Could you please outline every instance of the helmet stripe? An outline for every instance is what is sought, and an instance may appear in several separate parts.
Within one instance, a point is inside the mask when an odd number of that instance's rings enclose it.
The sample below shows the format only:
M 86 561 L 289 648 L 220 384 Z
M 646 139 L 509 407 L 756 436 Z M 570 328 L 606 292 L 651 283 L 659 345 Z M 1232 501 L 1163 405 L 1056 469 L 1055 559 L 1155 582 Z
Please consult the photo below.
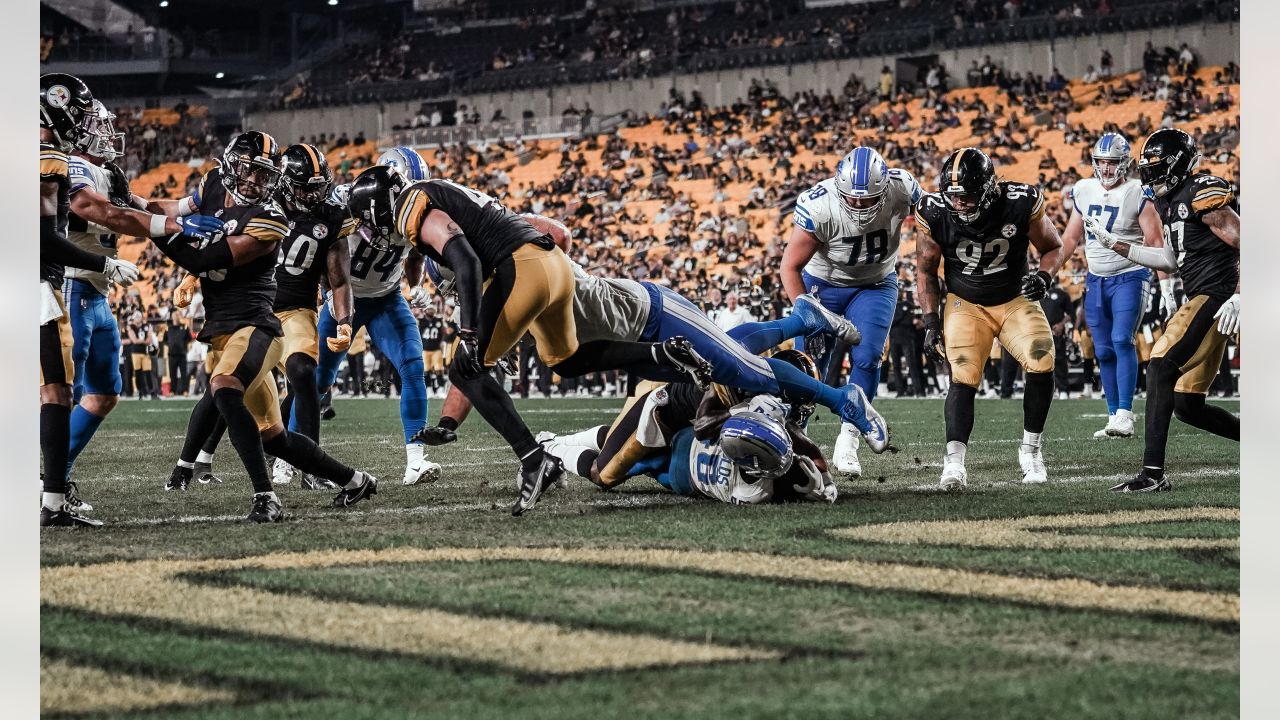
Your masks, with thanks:
M 1108 133 L 1103 135 L 1099 142 L 1099 147 L 1098 149 L 1101 154 L 1109 151 L 1114 136 L 1110 133 Z
M 302 145 L 305 149 L 312 163 L 312 174 L 315 175 L 320 173 L 320 166 L 316 151 L 311 145 L 303 143 Z
M 968 148 L 962 148 L 956 153 L 951 170 L 951 184 L 958 184 L 959 178 L 959 166 Z
M 853 190 L 864 191 L 868 190 L 869 179 L 870 149 L 861 147 L 854 150 L 855 158 L 854 167 Z M 861 178 L 860 183 L 858 178 Z

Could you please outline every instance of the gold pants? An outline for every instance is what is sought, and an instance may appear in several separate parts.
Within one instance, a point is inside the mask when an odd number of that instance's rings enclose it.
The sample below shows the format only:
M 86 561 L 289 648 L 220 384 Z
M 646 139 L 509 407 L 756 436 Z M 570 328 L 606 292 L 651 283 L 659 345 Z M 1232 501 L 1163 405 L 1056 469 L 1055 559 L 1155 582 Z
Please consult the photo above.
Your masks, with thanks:
M 40 325 L 39 347 L 40 385 L 53 384 L 63 384 L 72 385 L 74 381 L 74 364 L 72 359 L 73 341 L 69 320 L 62 293 L 55 290 L 54 295 L 63 313 L 57 320 Z
M 152 368 L 151 357 L 145 352 L 143 353 L 132 353 L 131 358 L 133 370 L 137 372 L 150 372 Z
M 1050 327 L 1039 304 L 1020 296 L 997 306 L 984 306 L 966 301 L 953 294 L 947 294 L 943 313 L 943 329 L 947 358 L 951 367 L 952 381 L 975 388 L 980 385 L 984 367 L 991 352 L 993 339 L 998 339 L 1002 347 L 1014 357 L 1026 372 L 1044 373 L 1053 371 L 1055 349 Z
M 283 372 L 283 361 L 296 353 L 302 353 L 318 361 L 319 355 L 317 311 L 312 309 L 294 309 L 276 313 L 283 330 L 281 362 L 280 368 Z
M 270 371 L 281 361 L 283 343 L 280 338 L 272 337 L 260 328 L 244 327 L 231 334 L 214 337 L 210 343 L 210 357 L 217 353 L 211 379 L 224 375 L 234 376 L 244 387 L 244 402 L 256 421 L 260 432 L 282 423 L 277 388 Z
M 445 365 L 442 352 L 441 350 L 430 351 L 424 350 L 423 355 L 425 370 L 428 372 L 443 372 Z
M 554 366 L 574 354 L 578 347 L 573 307 L 575 283 L 569 259 L 557 248 L 547 250 L 531 244 L 526 244 L 513 252 L 511 263 L 500 263 L 484 293 L 481 310 L 481 336 L 485 366 L 492 366 L 528 332 L 535 338 L 539 355 L 548 366 Z
M 1222 302 L 1210 302 L 1209 296 L 1199 295 L 1188 300 L 1172 317 L 1151 352 L 1152 359 L 1163 358 L 1176 364 L 1182 373 L 1175 386 L 1175 392 L 1182 393 L 1207 394 L 1219 370 L 1229 338 L 1218 331 L 1216 321 L 1213 317 Z

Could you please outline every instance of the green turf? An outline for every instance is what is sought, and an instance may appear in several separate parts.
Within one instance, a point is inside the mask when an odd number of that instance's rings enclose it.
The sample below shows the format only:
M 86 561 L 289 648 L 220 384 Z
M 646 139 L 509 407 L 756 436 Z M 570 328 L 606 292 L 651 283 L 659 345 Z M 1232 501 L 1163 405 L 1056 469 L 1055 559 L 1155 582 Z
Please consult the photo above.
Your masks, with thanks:
M 189 622 L 163 622 L 45 605 L 42 624 L 43 652 L 51 658 L 201 687 L 230 688 L 239 700 L 210 707 L 165 707 L 140 716 L 185 718 L 600 717 L 1153 718 L 1234 717 L 1238 711 L 1238 627 L 1233 623 L 1039 605 L 930 592 L 873 590 L 813 581 L 783 581 L 711 573 L 517 560 L 228 571 L 186 576 L 192 582 L 380 606 L 415 608 L 776 651 L 781 660 L 551 675 L 456 659 L 405 656 L 334 646 L 318 635 L 308 642 L 201 628 L 196 608 Z M 45 566 L 127 559 L 242 557 L 283 550 L 531 546 L 633 549 L 727 550 L 972 570 L 1026 578 L 1081 578 L 1107 584 L 1237 593 L 1238 551 L 1161 549 L 1162 538 L 1236 538 L 1239 525 L 1221 521 L 1144 523 L 1067 531 L 1077 534 L 1150 538 L 1152 546 L 1141 551 L 1001 548 L 873 543 L 834 537 L 828 531 L 860 524 L 1205 506 L 1239 507 L 1238 445 L 1175 423 L 1170 442 L 1171 493 L 1126 498 L 1105 491 L 1139 465 L 1141 440 L 1093 440 L 1105 409 L 1100 401 L 1056 401 L 1044 437 L 1051 483 L 1022 487 L 1015 461 L 1022 403 L 980 400 L 969 458 L 970 488 L 957 496 L 936 492 L 942 441 L 941 402 L 885 400 L 877 403 L 892 425 L 898 454 L 863 455 L 864 479 L 842 483 L 836 505 L 738 508 L 674 497 L 643 477 L 607 494 L 582 481 L 552 493 L 522 519 L 509 515 L 516 464 L 497 436 L 477 422 L 464 428 L 462 441 L 431 453 L 445 468 L 445 478 L 431 486 L 400 486 L 404 460 L 396 401 L 337 401 L 338 419 L 322 424 L 323 442 L 335 456 L 384 479 L 375 501 L 347 513 L 326 509 L 329 496 L 286 486 L 280 492 L 290 520 L 276 527 L 251 526 L 234 519 L 248 510 L 247 479 L 227 444 L 214 464 L 226 482 L 174 494 L 159 490 L 177 454 L 190 405 L 182 402 L 122 403 L 81 458 L 75 477 L 107 529 L 42 534 Z M 585 399 L 519 403 L 533 428 L 568 431 L 611 421 L 619 401 Z M 829 448 L 837 425 L 827 417 L 811 426 L 814 438 Z

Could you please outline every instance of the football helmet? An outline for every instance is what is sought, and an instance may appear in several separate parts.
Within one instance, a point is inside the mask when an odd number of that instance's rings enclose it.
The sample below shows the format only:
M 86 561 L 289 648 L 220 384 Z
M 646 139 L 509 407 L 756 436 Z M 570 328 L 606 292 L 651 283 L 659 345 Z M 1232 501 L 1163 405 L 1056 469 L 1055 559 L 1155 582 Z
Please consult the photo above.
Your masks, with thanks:
M 979 149 L 969 147 L 953 151 L 944 161 L 940 171 L 940 192 L 951 215 L 960 224 L 969 225 L 976 224 L 995 202 L 999 194 L 994 166 L 989 157 Z
M 767 415 L 753 411 L 746 411 L 730 416 L 722 426 L 719 439 L 721 449 L 727 458 L 739 468 L 745 477 L 752 480 L 765 480 L 778 478 L 789 470 L 794 459 L 793 441 L 781 422 Z
M 858 147 L 849 153 L 837 164 L 834 178 L 837 191 L 841 199 L 842 209 L 855 221 L 864 223 L 872 220 L 884 203 L 889 182 L 888 168 L 882 156 L 874 149 L 867 147 Z
M 86 84 L 77 77 L 63 73 L 49 73 L 41 76 L 40 91 L 40 116 L 41 128 L 51 131 L 55 143 L 64 151 L 74 147 L 86 131 L 87 125 L 93 114 L 93 96 Z
M 401 173 L 408 181 L 415 182 L 430 179 L 430 174 L 425 162 L 415 149 L 405 146 L 398 146 L 385 151 L 378 157 L 376 165 L 389 167 Z
M 106 108 L 102 102 L 95 99 L 92 103 L 92 110 L 85 124 L 85 131 L 76 143 L 77 148 L 94 157 L 109 162 L 113 162 L 124 155 L 124 133 L 116 131 L 114 124 L 116 115 Z
M 1131 148 L 1127 140 L 1120 133 L 1110 132 L 1102 135 L 1094 145 L 1091 156 L 1094 175 L 1105 188 L 1109 189 L 1124 181 L 1127 177 L 1132 165 Z
M 787 363 L 795 367 L 816 380 L 821 381 L 821 376 L 816 364 L 808 354 L 796 349 L 786 349 L 773 354 L 772 357 Z M 783 399 L 790 405 L 787 420 L 802 427 L 806 425 L 808 419 L 816 411 L 816 403 L 811 400 L 807 402 L 799 402 L 792 398 L 791 399 L 784 390 Z
M 394 209 L 397 198 L 410 183 L 402 173 L 388 166 L 378 165 L 364 170 L 352 184 L 349 195 L 348 210 L 351 216 L 359 220 L 362 227 L 368 230 L 367 240 L 373 245 L 381 249 L 389 249 L 395 246 L 396 235 Z
M 320 205 L 329 197 L 332 188 L 333 174 L 324 155 L 312 145 L 301 143 L 290 146 L 283 154 L 281 161 L 281 171 L 282 175 L 280 191 L 286 207 L 304 212 Z
M 281 176 L 281 156 L 278 144 L 269 134 L 259 131 L 248 131 L 239 134 L 228 144 L 221 158 L 221 181 L 226 192 L 241 206 L 263 204 L 274 198 Z
M 1181 185 L 1197 168 L 1202 157 L 1193 138 L 1184 131 L 1172 128 L 1165 128 L 1156 131 L 1146 139 L 1139 160 L 1138 167 L 1141 183 L 1156 197 L 1163 197 Z

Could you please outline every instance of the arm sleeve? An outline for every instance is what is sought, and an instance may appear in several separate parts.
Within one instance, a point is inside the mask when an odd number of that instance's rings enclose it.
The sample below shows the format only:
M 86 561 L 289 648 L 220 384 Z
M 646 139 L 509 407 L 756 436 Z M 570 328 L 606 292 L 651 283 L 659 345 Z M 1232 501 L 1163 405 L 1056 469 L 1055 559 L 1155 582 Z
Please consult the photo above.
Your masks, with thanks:
M 1159 248 L 1149 247 L 1139 244 L 1129 243 L 1128 258 L 1139 265 L 1166 272 L 1176 272 L 1178 268 L 1175 254 L 1173 248 L 1167 244 Z
M 234 259 L 229 244 L 225 242 L 214 243 L 203 249 L 198 249 L 179 239 L 164 240 L 156 239 L 155 245 L 168 257 L 185 270 L 193 274 L 199 274 L 214 270 L 234 267 Z
M 91 253 L 82 249 L 72 243 L 58 231 L 56 216 L 42 216 L 40 220 L 41 242 L 41 255 L 55 263 L 74 268 L 103 272 L 106 265 L 107 256 Z
M 459 297 L 460 327 L 476 331 L 479 326 L 479 311 L 481 302 L 482 268 L 479 260 L 463 234 L 453 235 L 446 243 L 442 255 L 446 264 L 455 272 L 455 290 Z

